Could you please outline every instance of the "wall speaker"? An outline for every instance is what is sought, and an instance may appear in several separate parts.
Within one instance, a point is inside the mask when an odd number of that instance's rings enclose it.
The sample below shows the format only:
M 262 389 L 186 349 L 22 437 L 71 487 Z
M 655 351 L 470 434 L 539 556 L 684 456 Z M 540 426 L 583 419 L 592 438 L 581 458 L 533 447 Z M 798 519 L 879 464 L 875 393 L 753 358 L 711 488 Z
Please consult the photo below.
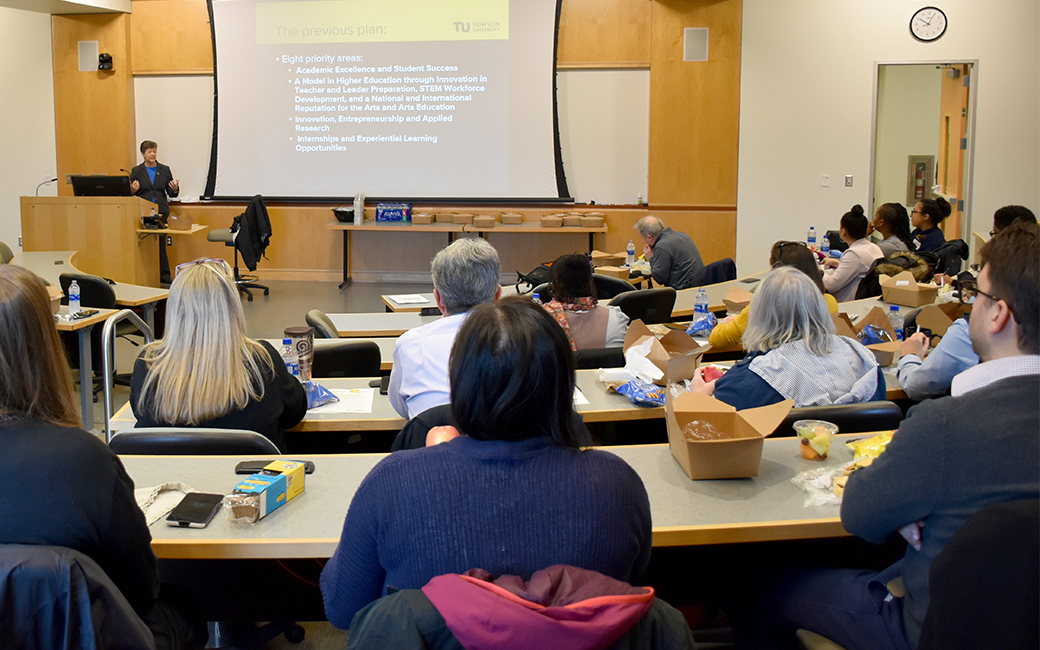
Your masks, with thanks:
M 683 42 L 683 61 L 708 61 L 708 28 L 685 28 Z
M 93 72 L 98 69 L 99 51 L 99 46 L 98 41 L 78 41 L 78 70 L 84 72 Z

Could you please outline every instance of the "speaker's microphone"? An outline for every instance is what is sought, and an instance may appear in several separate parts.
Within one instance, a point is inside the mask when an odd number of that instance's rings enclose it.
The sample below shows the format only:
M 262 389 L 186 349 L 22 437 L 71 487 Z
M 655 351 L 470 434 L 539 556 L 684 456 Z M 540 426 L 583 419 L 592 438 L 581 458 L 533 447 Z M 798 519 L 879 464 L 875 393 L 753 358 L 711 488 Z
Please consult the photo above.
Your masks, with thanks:
M 120 172 L 121 171 L 125 173 L 129 176 L 130 174 L 131 173 L 127 170 L 126 169 L 120 168 Z

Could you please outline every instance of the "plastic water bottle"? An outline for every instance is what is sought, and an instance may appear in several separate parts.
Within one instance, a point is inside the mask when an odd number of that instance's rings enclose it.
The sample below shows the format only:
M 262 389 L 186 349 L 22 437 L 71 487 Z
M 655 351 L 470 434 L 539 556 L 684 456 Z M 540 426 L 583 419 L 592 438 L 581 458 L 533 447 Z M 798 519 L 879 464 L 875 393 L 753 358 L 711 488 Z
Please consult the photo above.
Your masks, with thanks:
M 298 357 L 292 342 L 292 338 L 283 338 L 281 354 L 284 362 L 290 375 L 298 379 L 300 378 Z
M 896 335 L 896 339 L 901 341 L 904 337 L 904 320 L 898 306 L 892 305 L 888 316 L 891 325 Z
M 694 306 L 694 320 L 707 316 L 709 311 L 709 299 L 704 288 L 703 287 L 698 289 L 695 299 Z
M 820 240 L 820 250 L 823 255 L 825 259 L 830 257 L 830 253 L 829 238 L 825 233 Z
M 630 240 L 628 243 L 626 251 L 627 251 L 627 264 L 630 268 L 635 264 L 635 248 L 634 241 Z
M 68 309 L 69 314 L 78 314 L 81 310 L 81 295 L 80 288 L 77 281 L 73 280 L 69 286 Z
M 807 244 L 809 248 L 816 248 L 816 233 L 814 227 L 811 226 L 808 232 L 807 237 Z

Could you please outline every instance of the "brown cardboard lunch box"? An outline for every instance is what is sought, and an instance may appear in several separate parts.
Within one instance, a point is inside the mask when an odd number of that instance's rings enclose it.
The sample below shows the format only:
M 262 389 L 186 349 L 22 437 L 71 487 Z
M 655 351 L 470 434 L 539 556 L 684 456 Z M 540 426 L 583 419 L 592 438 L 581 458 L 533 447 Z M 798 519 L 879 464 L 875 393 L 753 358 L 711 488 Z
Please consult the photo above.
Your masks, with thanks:
M 502 212 L 499 217 L 502 224 L 515 225 L 523 223 L 524 219 L 522 213 L 508 212 Z
M 691 337 L 681 330 L 671 330 L 664 336 L 659 338 L 639 319 L 630 323 L 623 348 L 627 352 L 632 346 L 641 344 L 651 336 L 654 340 L 647 358 L 662 371 L 663 377 L 654 383 L 664 385 L 670 376 L 673 382 L 692 377 L 702 355 L 711 348 L 710 344 L 701 346 Z
M 736 313 L 741 311 L 750 304 L 753 294 L 746 290 L 738 287 L 734 287 L 729 290 L 724 298 L 724 303 L 728 312 Z
M 568 214 L 563 217 L 563 227 L 582 227 L 582 216 L 580 215 Z
M 438 212 L 434 215 L 436 223 L 454 223 L 454 213 L 450 212 Z
M 692 480 L 745 478 L 758 476 L 760 468 L 764 439 L 776 430 L 793 406 L 793 402 L 788 400 L 765 406 L 738 411 L 733 407 L 710 396 L 697 393 L 683 393 L 673 399 L 666 390 L 666 424 L 670 451 Z M 690 441 L 682 434 L 686 424 L 696 420 L 708 422 L 728 437 L 723 439 Z
M 194 222 L 192 217 L 187 214 L 176 215 L 172 214 L 168 217 L 167 222 L 168 228 L 174 230 L 190 230 Z
M 581 217 L 581 226 L 587 228 L 599 228 L 605 225 L 605 216 L 597 216 L 588 214 Z
M 605 266 L 619 266 L 625 263 L 627 255 L 625 254 L 617 254 L 602 252 L 604 251 L 593 250 L 591 254 L 591 259 L 594 267 L 596 267 L 598 273 L 598 267 Z
M 496 224 L 496 218 L 492 215 L 476 215 L 473 217 L 472 226 L 480 228 L 494 228 Z
M 52 310 L 52 313 L 56 314 L 60 311 L 61 300 L 64 296 L 60 286 L 51 284 L 46 287 Z
M 472 224 L 474 220 L 475 216 L 473 213 L 455 213 L 453 216 L 453 223 L 458 224 Z
M 411 218 L 411 222 L 414 224 L 429 224 L 433 223 L 434 217 L 431 213 L 412 213 Z
M 918 283 L 909 271 L 904 271 L 894 276 L 882 275 L 880 280 L 883 302 L 911 307 L 915 307 L 935 303 L 939 287 L 933 284 Z
M 622 279 L 627 281 L 630 277 L 630 270 L 628 267 L 616 266 L 599 266 L 595 268 L 595 273 L 611 277 Z
M 900 355 L 901 342 L 896 339 L 895 333 L 888 318 L 880 307 L 874 307 L 854 326 L 847 314 L 841 313 L 832 315 L 836 330 L 836 334 L 855 338 L 868 325 L 875 325 L 886 331 L 892 340 L 888 342 L 865 346 L 874 354 L 879 366 L 886 367 L 897 361 Z
M 939 336 L 944 336 L 955 320 L 963 315 L 966 310 L 957 302 L 951 302 L 924 306 L 918 313 L 916 317 L 916 323 L 919 328 L 924 328 Z
M 563 217 L 559 216 L 544 216 L 540 218 L 541 227 L 546 228 L 558 228 L 563 226 Z

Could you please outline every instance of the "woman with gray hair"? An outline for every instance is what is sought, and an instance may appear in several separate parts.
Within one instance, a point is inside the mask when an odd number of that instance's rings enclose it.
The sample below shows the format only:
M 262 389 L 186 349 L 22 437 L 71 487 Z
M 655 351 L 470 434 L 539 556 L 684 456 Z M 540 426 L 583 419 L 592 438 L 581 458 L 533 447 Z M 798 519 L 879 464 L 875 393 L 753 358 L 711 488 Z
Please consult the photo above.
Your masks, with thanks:
M 693 391 L 708 394 L 739 409 L 757 407 L 791 399 L 795 408 L 864 402 L 885 399 L 885 383 L 881 370 L 872 353 L 856 340 L 835 334 L 835 328 L 820 290 L 807 275 L 792 267 L 782 267 L 772 271 L 765 279 L 751 302 L 747 328 L 741 341 L 749 354 L 718 380 L 706 383 L 698 372 L 690 386 Z

